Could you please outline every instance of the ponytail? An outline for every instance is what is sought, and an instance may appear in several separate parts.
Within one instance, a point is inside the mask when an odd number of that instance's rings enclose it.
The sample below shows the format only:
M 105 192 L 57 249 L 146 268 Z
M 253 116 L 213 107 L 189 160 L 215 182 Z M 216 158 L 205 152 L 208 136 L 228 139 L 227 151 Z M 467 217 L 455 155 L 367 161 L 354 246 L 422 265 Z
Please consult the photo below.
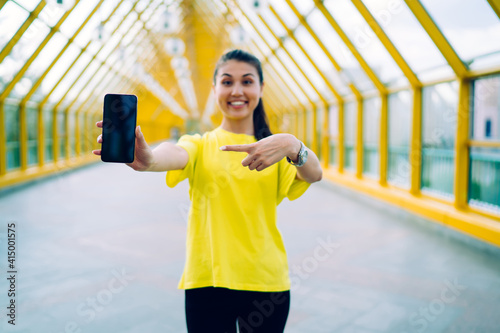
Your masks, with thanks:
M 269 127 L 267 117 L 264 108 L 263 103 L 261 98 L 253 114 L 254 135 L 257 141 L 269 136 L 273 134 L 272 133 Z

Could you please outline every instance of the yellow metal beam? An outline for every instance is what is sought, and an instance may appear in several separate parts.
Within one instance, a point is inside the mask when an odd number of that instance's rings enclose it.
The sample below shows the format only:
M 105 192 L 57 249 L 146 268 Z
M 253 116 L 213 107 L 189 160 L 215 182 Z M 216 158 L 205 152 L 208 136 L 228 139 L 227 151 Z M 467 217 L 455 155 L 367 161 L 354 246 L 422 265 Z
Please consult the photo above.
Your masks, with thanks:
M 459 100 L 457 114 L 457 123 L 455 149 L 455 164 L 454 185 L 455 207 L 458 209 L 463 209 L 467 207 L 468 195 L 469 163 L 469 149 L 468 145 L 470 102 L 470 81 L 467 79 L 461 79 L 459 82 Z
M 78 29 L 76 31 L 56 57 L 34 84 L 31 89 L 22 100 L 20 104 L 20 120 L 24 119 L 26 104 L 28 101 L 40 86 L 44 79 L 74 40 L 101 6 L 104 0 L 101 0 Z M 38 152 L 39 164 L 41 167 L 44 163 L 44 146 L 43 142 L 44 136 L 44 125 L 42 108 L 38 108 L 38 114 Z M 26 145 L 23 145 L 21 140 L 21 169 L 27 169 L 27 149 Z M 21 134 L 26 133 L 26 122 L 22 120 L 20 130 Z
M 388 96 L 384 94 L 384 98 L 381 99 L 382 106 L 381 107 L 380 121 L 379 144 L 379 173 L 380 177 L 379 182 L 381 186 L 387 186 L 388 161 Z
M 345 141 L 344 124 L 344 110 L 345 112 L 344 104 L 340 104 L 342 105 L 339 105 L 338 114 L 338 140 L 337 144 L 338 162 L 338 172 L 342 174 L 344 171 L 344 163 L 345 157 L 344 150 L 345 144 L 344 139 Z
M 297 81 L 290 71 L 277 54 L 275 49 L 272 48 L 266 40 L 261 33 L 245 13 L 244 10 L 243 12 L 237 3 L 236 4 L 241 13 L 247 20 L 250 24 L 254 30 L 259 36 L 261 38 L 268 48 L 280 63 L 290 76 L 302 92 L 308 101 L 311 106 L 311 107 L 315 107 L 315 104 L 309 96 L 305 91 L 301 84 Z M 232 13 L 234 17 L 234 13 L 232 11 L 226 3 L 226 1 L 223 1 L 223 3 L 226 7 L 228 11 Z
M 363 110 L 364 108 L 363 101 L 358 99 L 357 102 L 357 118 L 356 141 L 356 161 L 355 172 L 357 178 L 362 178 L 363 170 L 363 150 L 364 146 L 363 139 Z
M 277 20 L 282 26 L 285 30 L 289 38 L 293 40 L 306 57 L 310 63 L 321 77 L 326 85 L 332 93 L 340 104 L 343 100 L 343 98 L 325 75 L 319 68 L 316 63 L 311 57 L 309 53 L 302 45 L 297 39 L 292 31 L 288 27 L 276 11 L 272 5 L 269 6 L 270 10 Z M 313 89 L 320 95 L 322 94 L 315 88 Z
M 3 7 L 8 1 L 9 0 L 0 0 L 0 11 L 1 11 Z
M 4 90 L 0 96 L 0 100 L 4 100 L 8 97 L 12 90 L 19 81 L 24 75 L 27 70 L 43 49 L 56 32 L 58 32 L 60 27 L 73 10 L 80 0 L 76 0 L 74 5 L 72 9 L 67 11 L 63 15 L 57 23 L 51 30 L 27 61 L 25 62 L 23 66 L 15 76 L 11 82 L 6 86 Z
M 439 50 L 455 73 L 458 78 L 462 78 L 466 77 L 468 70 L 467 66 L 462 61 L 446 38 L 420 2 L 415 0 L 405 0 L 405 2 L 427 33 Z
M 0 53 L 0 64 L 4 60 L 7 55 L 11 52 L 14 47 L 32 23 L 38 16 L 45 6 L 46 5 L 45 1 L 41 1 L 34 10 L 33 10 L 25 21 L 11 39 Z
M 66 44 L 40 77 L 34 82 L 32 87 L 26 95 L 21 102 L 21 107 L 29 100 L 39 87 L 45 78 L 55 65 L 64 53 L 74 41 L 75 39 L 95 14 L 101 6 L 104 0 L 100 0 L 99 2 L 76 31 L 68 40 Z
M 374 17 L 361 0 L 352 0 L 353 4 L 357 9 L 371 28 L 398 66 L 409 81 L 411 85 L 415 86 L 419 86 L 421 85 L 420 81 L 416 75 L 405 60 L 381 27 Z
M 358 51 L 354 45 L 324 5 L 322 0 L 314 0 L 317 8 L 321 11 L 323 15 L 327 20 L 338 35 L 351 52 L 358 62 L 363 70 L 367 75 L 380 93 L 386 93 L 386 88 L 375 73 L 367 63 Z
M 97 57 L 97 56 L 104 47 L 104 45 L 102 45 L 86 66 L 66 91 L 59 101 L 53 108 L 52 130 L 53 142 L 53 160 L 55 163 L 59 159 L 58 132 L 58 127 L 57 129 L 58 121 L 58 110 L 60 106 L 64 101 L 66 97 L 71 90 L 74 86 L 79 80 L 88 68 Z M 116 12 L 124 0 L 121 0 L 114 8 L 110 15 L 109 15 L 108 19 L 112 17 Z M 77 95 L 77 96 L 72 103 L 73 103 L 78 99 L 78 95 L 80 94 L 90 81 L 90 78 Z M 119 28 L 124 21 L 124 18 L 111 34 L 111 35 L 115 33 Z M 68 132 L 65 139 L 68 140 L 69 134 Z M 64 112 L 67 116 L 68 111 Z M 69 106 L 66 110 L 70 110 Z M 129 12 L 125 17 L 131 13 Z M 131 8 L 135 8 L 135 4 L 134 6 Z M 41 104 L 45 101 L 44 99 Z
M 260 48 L 255 41 L 251 40 L 253 46 L 259 51 L 262 56 L 262 63 L 261 61 L 263 68 L 266 63 L 272 70 L 271 75 L 274 75 L 273 74 L 278 77 L 282 84 L 279 86 L 286 87 L 289 92 L 288 96 L 292 96 L 296 101 L 302 108 L 305 108 L 305 106 L 298 98 L 293 92 L 293 90 L 288 83 L 277 70 L 265 55 L 264 52 Z
M 413 87 L 413 99 L 412 122 L 411 144 L 410 149 L 409 160 L 411 168 L 410 175 L 410 193 L 414 195 L 420 195 L 421 179 L 422 153 L 421 148 L 422 148 L 421 139 L 422 133 L 421 129 L 422 115 L 422 87 Z
M 500 0 L 487 0 L 490 5 L 499 18 L 500 18 Z
M 12 81 L 8 84 L 0 95 L 0 116 L 3 116 L 4 102 L 14 88 L 17 83 L 21 80 L 28 69 L 49 41 L 59 29 L 69 15 L 79 2 L 79 0 L 77 0 L 71 10 L 65 12 L 56 24 L 30 57 L 15 76 Z M 20 147 L 20 164 L 21 170 L 25 170 L 27 167 L 27 149 L 28 139 L 26 119 L 26 108 L 21 107 L 19 111 L 19 127 L 20 135 L 19 139 Z M 0 138 L 0 142 L 4 140 Z M 0 166 L 0 174 L 2 169 Z

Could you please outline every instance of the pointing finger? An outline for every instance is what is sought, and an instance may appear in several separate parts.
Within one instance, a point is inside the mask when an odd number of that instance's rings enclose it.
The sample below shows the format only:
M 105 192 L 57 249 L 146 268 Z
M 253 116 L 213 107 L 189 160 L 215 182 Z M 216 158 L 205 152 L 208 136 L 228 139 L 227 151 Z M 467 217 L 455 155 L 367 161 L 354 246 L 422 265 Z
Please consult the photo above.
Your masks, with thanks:
M 246 144 L 244 145 L 228 145 L 220 147 L 220 150 L 225 151 L 226 151 L 247 152 L 248 154 L 253 146 L 251 145 L 253 144 Z

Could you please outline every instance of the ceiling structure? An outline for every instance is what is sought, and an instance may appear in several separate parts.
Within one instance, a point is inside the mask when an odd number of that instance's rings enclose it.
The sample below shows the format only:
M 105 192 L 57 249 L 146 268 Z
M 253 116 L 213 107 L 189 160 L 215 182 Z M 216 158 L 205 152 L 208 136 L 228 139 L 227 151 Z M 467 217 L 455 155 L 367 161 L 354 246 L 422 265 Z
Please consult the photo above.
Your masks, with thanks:
M 208 125 L 218 122 L 218 117 L 211 94 L 211 82 L 215 64 L 219 56 L 229 48 L 240 47 L 256 54 L 263 62 L 267 86 L 265 100 L 272 118 L 291 110 L 323 107 L 348 100 L 413 88 L 440 81 L 480 74 L 498 66 L 500 57 L 500 41 L 499 0 L 437 2 L 430 0 L 327 0 L 323 1 L 303 0 L 166 0 L 76 0 L 72 1 L 2 0 L 0 4 L 0 82 L 1 100 L 9 99 L 20 100 L 22 105 L 31 102 L 79 112 L 99 106 L 104 91 L 130 91 L 143 94 L 144 107 L 140 117 L 151 120 L 179 117 L 177 122 L 200 121 Z M 449 7 L 454 7 L 454 14 L 450 16 Z

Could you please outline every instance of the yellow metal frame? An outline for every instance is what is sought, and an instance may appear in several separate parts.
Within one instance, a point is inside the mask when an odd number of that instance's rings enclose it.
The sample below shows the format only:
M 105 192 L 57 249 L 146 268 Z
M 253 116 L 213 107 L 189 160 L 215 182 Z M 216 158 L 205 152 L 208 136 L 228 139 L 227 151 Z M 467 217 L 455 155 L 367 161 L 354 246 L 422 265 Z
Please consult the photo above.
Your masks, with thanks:
M 420 1 L 410 0 L 405 0 L 405 2 L 427 33 L 451 67 L 458 78 L 465 78 L 468 71 L 467 66 L 462 61 L 457 54 L 428 13 Z
M 491 7 L 499 18 L 500 18 L 500 0 L 487 0 Z
M 467 79 L 459 79 L 459 100 L 457 114 L 457 123 L 455 149 L 455 162 L 454 187 L 455 207 L 458 209 L 463 209 L 467 207 L 468 194 L 469 172 L 469 149 L 468 145 L 469 129 L 470 97 L 470 81 Z
M 12 80 L 4 89 L 0 96 L 0 116 L 2 119 L 0 123 L 2 127 L 0 131 L 0 154 L 4 154 L 1 156 L 6 156 L 6 140 L 4 126 L 4 113 L 5 101 L 14 88 L 17 83 L 21 80 L 28 69 L 49 41 L 59 29 L 69 15 L 79 2 L 79 0 L 77 0 L 72 8 L 63 14 L 62 16 L 56 24 L 50 31 L 34 52 L 23 65 L 21 69 L 17 73 Z M 20 166 L 22 170 L 25 170 L 27 166 L 27 137 L 26 112 L 25 108 L 21 108 L 19 112 L 20 138 L 19 137 L 20 147 Z M 25 26 L 24 24 L 18 31 L 10 44 L 11 44 L 12 49 L 17 42 L 30 25 Z M 2 158 L 0 165 L 0 175 L 6 174 L 6 159 Z M 38 11 L 35 15 L 31 15 L 26 22 L 32 23 L 39 13 Z M 43 9 L 44 5 L 39 4 L 33 13 L 39 9 Z M 3 60 L 8 53 L 0 56 Z
M 78 29 L 74 33 L 63 48 L 44 72 L 33 85 L 30 90 L 22 100 L 20 104 L 20 119 L 24 119 L 26 104 L 39 87 L 45 78 L 72 43 L 87 24 L 100 7 L 104 0 L 100 0 L 100 1 Z M 43 115 L 39 108 L 38 123 L 38 132 L 42 134 L 42 136 L 38 135 L 38 139 L 42 138 L 39 142 L 38 152 L 43 151 L 44 149 L 43 140 L 43 133 L 44 128 L 43 119 Z M 25 141 L 21 139 L 21 169 L 24 170 L 27 168 L 27 150 Z M 26 121 L 22 122 L 20 130 L 21 133 L 26 132 Z M 44 163 L 43 159 L 39 160 L 39 165 L 43 165 Z M 42 153 L 42 158 L 44 157 Z
M 421 146 L 422 134 L 421 128 L 422 116 L 422 87 L 413 87 L 413 99 L 412 122 L 412 128 L 409 159 L 411 168 L 410 173 L 410 192 L 414 195 L 419 195 L 421 187 L 421 178 L 422 156 Z
M 38 16 L 45 6 L 46 5 L 45 1 L 40 1 L 36 8 L 32 11 L 28 17 L 18 30 L 11 39 L 0 53 L 0 64 L 12 50 L 17 43 L 33 22 Z

